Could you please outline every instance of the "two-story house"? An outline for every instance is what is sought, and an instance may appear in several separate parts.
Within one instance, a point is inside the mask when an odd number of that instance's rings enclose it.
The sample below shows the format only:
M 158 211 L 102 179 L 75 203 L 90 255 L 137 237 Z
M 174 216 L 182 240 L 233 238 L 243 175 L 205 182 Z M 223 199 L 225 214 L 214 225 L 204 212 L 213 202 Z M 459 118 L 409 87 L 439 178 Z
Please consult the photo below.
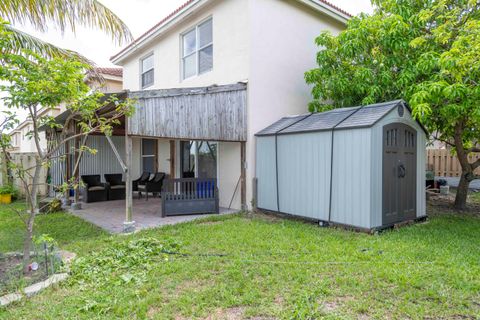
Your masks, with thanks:
M 318 48 L 313 40 L 323 31 L 328 30 L 335 34 L 344 29 L 350 15 L 324 0 L 189 0 L 110 59 L 113 63 L 123 67 L 124 75 L 123 88 L 139 101 L 136 112 L 126 123 L 126 136 L 132 146 L 131 175 L 135 178 L 145 171 L 163 171 L 176 178 L 191 177 L 204 177 L 217 178 L 220 196 L 220 206 L 239 209 L 250 205 L 254 199 L 255 155 L 254 134 L 282 116 L 307 112 L 307 105 L 311 98 L 310 91 L 304 80 L 304 72 L 316 66 L 315 58 Z

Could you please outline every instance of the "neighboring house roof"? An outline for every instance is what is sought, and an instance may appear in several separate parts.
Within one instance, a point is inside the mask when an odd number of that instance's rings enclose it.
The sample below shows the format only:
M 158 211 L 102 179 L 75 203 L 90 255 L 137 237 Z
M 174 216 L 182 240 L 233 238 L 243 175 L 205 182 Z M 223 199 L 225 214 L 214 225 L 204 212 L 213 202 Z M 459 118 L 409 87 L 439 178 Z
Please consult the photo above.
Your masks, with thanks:
M 324 112 L 288 117 L 283 118 L 257 133 L 256 136 L 265 136 L 281 134 L 287 134 L 305 132 L 328 131 L 335 129 L 360 128 L 373 126 L 391 111 L 401 105 L 405 106 L 410 111 L 410 107 L 402 100 L 395 100 L 389 102 L 373 104 L 371 105 L 336 109 Z M 427 135 L 428 133 L 421 123 L 419 124 Z
M 121 68 L 103 67 L 98 67 L 94 69 L 97 73 L 109 75 L 118 77 L 122 77 L 123 75 L 123 69 Z
M 179 7 L 169 14 L 148 30 L 116 54 L 111 57 L 110 60 L 115 63 L 120 61 L 123 58 L 129 55 L 132 50 L 147 43 L 166 28 L 174 24 L 176 19 L 184 14 L 193 10 L 209 0 L 188 0 Z M 342 23 L 346 23 L 352 15 L 336 6 L 325 0 L 296 0 L 326 14 Z

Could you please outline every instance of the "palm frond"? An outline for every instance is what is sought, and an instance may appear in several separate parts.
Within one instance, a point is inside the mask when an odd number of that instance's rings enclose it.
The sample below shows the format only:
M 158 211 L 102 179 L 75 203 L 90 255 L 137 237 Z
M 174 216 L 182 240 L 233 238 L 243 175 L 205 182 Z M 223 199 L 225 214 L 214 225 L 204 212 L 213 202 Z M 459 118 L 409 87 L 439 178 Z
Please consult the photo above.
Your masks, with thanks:
M 25 50 L 29 50 L 48 58 L 57 57 L 61 57 L 74 58 L 84 63 L 93 67 L 94 63 L 85 57 L 74 51 L 63 49 L 30 35 L 15 28 L 7 24 L 1 26 L 8 32 L 8 36 L 6 39 L 6 46 L 0 50 L 18 54 L 24 52 Z
M 22 24 L 29 23 L 35 28 L 40 31 L 47 31 L 48 23 L 52 23 L 63 32 L 67 29 L 69 29 L 75 32 L 78 25 L 99 29 L 111 36 L 113 40 L 120 44 L 126 41 L 132 41 L 132 36 L 126 24 L 116 15 L 112 11 L 96 0 L 2 0 L 0 3 L 0 17 L 15 24 L 16 23 Z

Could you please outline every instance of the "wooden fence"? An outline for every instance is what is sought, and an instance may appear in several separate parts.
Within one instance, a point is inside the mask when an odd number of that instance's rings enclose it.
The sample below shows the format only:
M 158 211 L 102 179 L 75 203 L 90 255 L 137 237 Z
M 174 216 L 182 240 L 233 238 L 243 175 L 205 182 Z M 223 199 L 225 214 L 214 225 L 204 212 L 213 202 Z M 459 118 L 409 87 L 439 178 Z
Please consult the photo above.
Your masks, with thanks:
M 456 156 L 451 154 L 450 150 L 442 149 L 427 149 L 427 166 L 428 170 L 433 170 L 436 176 L 455 177 L 459 177 L 462 171 L 461 166 Z M 472 153 L 469 158 L 469 162 L 473 162 L 480 158 L 480 153 Z M 480 167 L 475 172 L 476 174 L 480 174 Z

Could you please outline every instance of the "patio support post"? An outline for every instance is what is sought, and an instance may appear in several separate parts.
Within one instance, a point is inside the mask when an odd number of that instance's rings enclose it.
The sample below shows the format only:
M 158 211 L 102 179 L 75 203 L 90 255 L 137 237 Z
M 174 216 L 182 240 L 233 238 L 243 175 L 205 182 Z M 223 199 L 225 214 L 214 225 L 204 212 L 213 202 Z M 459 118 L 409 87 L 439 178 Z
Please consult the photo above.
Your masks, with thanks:
M 133 200 L 132 183 L 131 169 L 132 165 L 132 137 L 128 135 L 127 131 L 126 129 L 125 142 L 125 146 L 126 158 L 125 156 L 126 164 L 125 169 L 126 191 L 126 210 L 125 221 L 123 225 L 123 229 L 124 233 L 131 233 L 135 231 L 135 221 L 132 220 L 132 204 Z M 127 127 L 127 121 L 126 121 L 125 127 Z
M 79 184 L 80 178 L 79 168 L 77 168 L 80 156 L 80 139 L 81 138 L 77 137 L 74 142 L 75 149 L 74 154 L 74 179 L 76 186 L 74 189 L 74 203 L 72 203 L 71 207 L 74 211 L 75 210 L 81 209 Z
M 173 179 L 175 178 L 175 156 L 176 152 L 175 147 L 175 140 L 170 140 L 170 178 Z
M 71 168 L 70 154 L 71 150 L 70 141 L 66 141 L 65 144 L 65 154 L 66 156 L 65 161 L 65 165 L 64 182 L 68 184 L 70 181 L 71 176 L 71 172 L 70 168 Z M 70 196 L 70 188 L 67 188 L 64 192 L 65 203 L 65 207 L 67 208 L 71 205 Z
M 244 212 L 248 209 L 247 205 L 246 188 L 246 165 L 247 167 L 246 158 L 246 143 L 244 142 L 240 142 L 241 156 L 241 208 Z

